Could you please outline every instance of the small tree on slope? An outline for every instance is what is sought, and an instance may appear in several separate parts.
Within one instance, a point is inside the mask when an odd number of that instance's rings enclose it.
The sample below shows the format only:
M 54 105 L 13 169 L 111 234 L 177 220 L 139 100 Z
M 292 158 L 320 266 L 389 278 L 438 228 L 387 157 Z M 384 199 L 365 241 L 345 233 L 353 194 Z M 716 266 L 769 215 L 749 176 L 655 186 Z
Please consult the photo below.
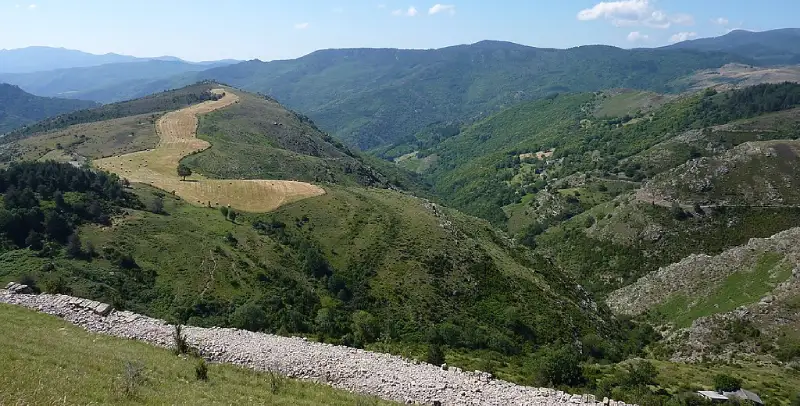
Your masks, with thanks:
M 183 178 L 183 182 L 187 176 L 191 176 L 192 172 L 190 168 L 183 164 L 180 164 L 177 169 L 177 174 Z

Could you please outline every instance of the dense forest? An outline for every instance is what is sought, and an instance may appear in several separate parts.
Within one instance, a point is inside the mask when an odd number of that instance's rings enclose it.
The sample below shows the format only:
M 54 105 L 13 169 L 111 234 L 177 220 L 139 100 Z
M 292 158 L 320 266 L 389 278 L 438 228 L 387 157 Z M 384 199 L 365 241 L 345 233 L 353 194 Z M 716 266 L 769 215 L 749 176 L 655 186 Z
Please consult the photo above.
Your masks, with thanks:
M 62 246 L 66 246 L 66 254 L 72 257 L 95 256 L 94 247 L 84 253 L 77 232 L 78 226 L 87 223 L 110 225 L 110 217 L 119 211 L 120 207 L 139 207 L 138 199 L 124 191 L 121 181 L 114 175 L 77 168 L 68 164 L 56 163 L 51 161 L 42 163 L 26 162 L 12 164 L 8 169 L 0 170 L 0 191 L 3 195 L 3 206 L 0 210 L 0 229 L 3 239 L 3 246 L 6 250 L 25 248 L 40 252 L 44 257 L 59 255 Z

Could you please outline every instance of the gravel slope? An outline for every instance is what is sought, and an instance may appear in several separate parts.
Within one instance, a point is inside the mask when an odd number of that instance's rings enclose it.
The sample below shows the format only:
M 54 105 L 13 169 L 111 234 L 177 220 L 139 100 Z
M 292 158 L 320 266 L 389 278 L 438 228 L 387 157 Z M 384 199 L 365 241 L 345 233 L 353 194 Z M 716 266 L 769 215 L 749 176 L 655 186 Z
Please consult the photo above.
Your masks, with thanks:
M 410 361 L 397 356 L 307 341 L 301 338 L 290 338 L 235 329 L 186 327 L 184 331 L 189 342 L 211 361 L 232 363 L 259 370 L 272 370 L 291 377 L 326 383 L 334 387 L 406 403 L 455 405 L 528 405 L 605 404 L 621 406 L 625 403 L 612 401 L 596 402 L 593 396 L 570 395 L 553 389 L 526 387 L 491 378 L 489 374 L 477 372 L 463 372 L 456 368 L 445 370 L 429 364 Z M 140 340 L 163 347 L 171 347 L 173 326 L 163 321 L 125 311 L 113 311 L 107 316 L 101 316 L 89 307 L 97 307 L 99 303 L 63 295 L 39 295 L 13 294 L 6 290 L 0 290 L 0 303 L 16 304 L 60 317 L 93 332 Z

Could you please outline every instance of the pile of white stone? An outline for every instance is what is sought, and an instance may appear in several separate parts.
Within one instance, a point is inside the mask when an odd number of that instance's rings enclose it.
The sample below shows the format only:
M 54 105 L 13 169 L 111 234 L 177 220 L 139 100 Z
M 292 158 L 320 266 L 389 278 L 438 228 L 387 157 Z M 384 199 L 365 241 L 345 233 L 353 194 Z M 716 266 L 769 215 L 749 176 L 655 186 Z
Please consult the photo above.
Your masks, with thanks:
M 623 402 L 616 402 L 605 399 L 598 401 L 591 395 L 573 395 L 547 388 L 526 387 L 495 379 L 490 374 L 478 371 L 466 372 L 456 368 L 444 368 L 391 355 L 279 336 L 234 329 L 185 327 L 184 331 L 188 342 L 210 361 L 236 364 L 258 370 L 275 372 L 291 377 L 323 383 L 345 390 L 411 404 L 472 405 L 552 405 L 585 404 L 624 406 Z M 113 311 L 109 305 L 63 295 L 38 295 L 14 293 L 8 290 L 0 290 L 0 302 L 23 306 L 63 318 L 92 332 L 139 340 L 163 347 L 172 347 L 174 327 L 163 321 L 125 311 Z

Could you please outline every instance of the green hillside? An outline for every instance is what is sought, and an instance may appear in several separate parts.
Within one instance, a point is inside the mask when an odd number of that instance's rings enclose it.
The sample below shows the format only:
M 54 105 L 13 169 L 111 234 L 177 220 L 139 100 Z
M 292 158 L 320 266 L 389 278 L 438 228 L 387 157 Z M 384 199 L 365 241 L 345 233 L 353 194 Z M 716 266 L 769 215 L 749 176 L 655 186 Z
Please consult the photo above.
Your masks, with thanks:
M 403 172 L 384 161 L 388 176 L 370 166 L 371 159 L 355 154 L 318 130 L 308 118 L 284 109 L 271 99 L 242 92 L 240 102 L 201 118 L 199 136 L 212 142 L 212 148 L 185 159 L 188 166 L 213 176 L 238 178 L 269 176 L 309 180 L 325 184 L 326 194 L 265 214 L 240 214 L 234 222 L 214 209 L 192 206 L 162 191 L 138 185 L 124 191 L 125 201 L 109 201 L 102 221 L 84 215 L 87 198 L 73 198 L 70 181 L 56 187 L 65 196 L 63 204 L 55 201 L 55 191 L 38 187 L 37 176 L 18 176 L 12 195 L 21 193 L 31 206 L 39 206 L 45 222 L 29 230 L 13 228 L 28 214 L 6 200 L 9 240 L 0 256 L 0 279 L 34 282 L 43 290 L 67 292 L 112 303 L 121 308 L 198 325 L 232 326 L 288 334 L 302 334 L 321 340 L 406 354 L 425 359 L 428 348 L 443 348 L 450 362 L 470 368 L 493 366 L 505 377 L 523 382 L 547 382 L 529 362 L 565 347 L 575 337 L 590 337 L 615 350 L 607 356 L 615 360 L 639 352 L 643 342 L 654 338 L 630 338 L 628 332 L 639 327 L 614 321 L 605 307 L 597 304 L 571 279 L 485 222 L 393 189 L 403 185 Z M 146 148 L 153 135 L 144 130 L 132 132 L 126 141 L 114 135 L 136 122 L 147 128 L 165 110 L 200 101 L 214 83 L 201 84 L 38 124 L 42 132 L 22 132 L 7 146 L 20 148 L 8 160 L 27 158 L 47 159 L 53 152 L 90 159 L 123 150 Z M 49 218 L 60 212 L 77 213 L 56 242 L 47 230 Z M 31 171 L 82 171 L 71 166 L 42 163 L 31 165 Z
M 90 333 L 57 318 L 14 306 L 0 304 L 0 327 L 5 333 L 0 338 L 0 384 L 4 387 L 0 394 L 0 404 L 117 404 L 126 405 L 191 404 L 228 405 L 234 402 L 248 404 L 255 400 L 274 405 L 384 405 L 395 404 L 332 389 L 326 386 L 282 378 L 272 379 L 277 385 L 270 385 L 270 375 L 223 364 L 208 364 L 208 381 L 198 381 L 195 376 L 195 361 L 174 356 L 170 351 L 139 342 Z
M 73 111 L 98 106 L 93 102 L 87 101 L 40 97 L 27 93 L 18 87 L 0 82 L 0 135 L 46 118 Z
M 564 190 L 573 197 L 564 196 L 566 211 L 558 210 L 550 217 L 562 220 L 600 202 L 611 198 L 606 191 L 618 189 L 619 182 L 639 182 L 694 157 L 715 154 L 714 149 L 704 152 L 697 138 L 688 146 L 682 141 L 689 130 L 710 135 L 711 127 L 794 108 L 800 103 L 800 86 L 792 83 L 760 85 L 722 93 L 710 90 L 678 98 L 658 107 L 638 109 L 621 117 L 596 116 L 619 98 L 598 94 L 560 95 L 543 100 L 519 104 L 462 129 L 435 143 L 426 143 L 428 139 L 414 140 L 404 146 L 405 150 L 425 147 L 399 164 L 406 167 L 419 160 L 433 161 L 423 173 L 438 194 L 453 206 L 502 226 L 507 224 L 508 212 L 504 207 L 525 202 L 531 207 L 540 202 L 534 196 L 541 191 Z M 726 148 L 746 141 L 742 138 L 718 130 L 715 140 L 717 145 Z M 771 138 L 790 136 L 796 126 L 785 118 L 780 131 L 761 131 Z M 665 145 L 671 145 L 670 154 L 662 153 Z
M 210 149 L 186 158 L 182 161 L 190 167 L 207 175 L 219 178 L 252 179 L 287 179 L 323 183 L 384 187 L 398 185 L 408 189 L 420 189 L 420 180 L 386 162 L 368 158 L 350 149 L 320 130 L 308 117 L 288 110 L 269 97 L 239 91 L 241 99 L 239 103 L 222 110 L 205 115 L 201 118 L 197 136 L 213 144 Z

